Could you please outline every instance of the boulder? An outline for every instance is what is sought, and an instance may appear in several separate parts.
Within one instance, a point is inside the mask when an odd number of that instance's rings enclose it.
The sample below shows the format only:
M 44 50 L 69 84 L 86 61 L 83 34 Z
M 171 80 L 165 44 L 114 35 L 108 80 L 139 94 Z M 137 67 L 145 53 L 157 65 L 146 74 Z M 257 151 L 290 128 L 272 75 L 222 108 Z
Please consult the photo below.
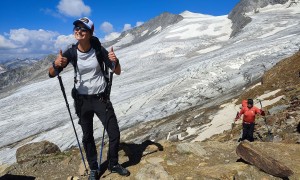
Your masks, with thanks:
M 277 177 L 284 178 L 286 178 L 292 175 L 293 175 L 293 171 L 288 167 L 286 166 L 281 162 L 271 157 L 259 150 L 259 147 L 254 146 L 253 144 L 247 141 L 244 141 L 238 145 L 236 149 L 236 154 L 240 157 L 245 161 L 253 165 L 267 173 Z
M 48 141 L 43 141 L 39 142 L 36 142 L 27 144 L 17 149 L 16 154 L 16 159 L 19 164 L 33 160 L 44 155 L 49 154 L 60 152 L 61 152 L 58 146 Z

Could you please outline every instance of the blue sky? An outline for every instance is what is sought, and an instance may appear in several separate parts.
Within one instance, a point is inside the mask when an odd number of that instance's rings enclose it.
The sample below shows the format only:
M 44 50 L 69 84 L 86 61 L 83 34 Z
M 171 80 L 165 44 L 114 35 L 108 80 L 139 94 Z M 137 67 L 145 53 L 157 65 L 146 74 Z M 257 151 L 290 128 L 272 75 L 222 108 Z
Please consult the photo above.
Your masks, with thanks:
M 223 15 L 227 15 L 239 1 L 239 0 L 154 0 L 127 0 L 129 1 L 119 0 L 106 1 L 100 0 L 26 0 L 22 1 L 10 0 L 1 2 L 0 11 L 0 22 L 2 22 L 0 28 L 0 61 L 18 55 L 21 57 L 32 55 L 32 56 L 52 53 L 57 49 L 62 48 L 72 41 L 72 22 L 77 19 L 85 16 L 90 18 L 95 24 L 95 35 L 99 37 L 102 41 L 110 40 L 116 37 L 123 31 L 134 27 L 148 21 L 164 12 L 169 12 L 175 14 L 179 14 L 186 10 L 196 13 L 215 15 L 216 16 Z

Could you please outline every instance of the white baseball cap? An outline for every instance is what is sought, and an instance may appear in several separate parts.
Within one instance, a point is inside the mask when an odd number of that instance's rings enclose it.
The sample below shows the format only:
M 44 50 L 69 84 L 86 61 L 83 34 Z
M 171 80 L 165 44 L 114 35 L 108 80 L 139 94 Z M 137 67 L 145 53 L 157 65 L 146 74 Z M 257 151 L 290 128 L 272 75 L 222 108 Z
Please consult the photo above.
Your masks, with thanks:
M 81 18 L 73 22 L 73 26 L 74 24 L 75 26 L 79 23 L 83 24 L 85 27 L 93 32 L 94 30 L 94 24 L 89 18 L 85 17 Z

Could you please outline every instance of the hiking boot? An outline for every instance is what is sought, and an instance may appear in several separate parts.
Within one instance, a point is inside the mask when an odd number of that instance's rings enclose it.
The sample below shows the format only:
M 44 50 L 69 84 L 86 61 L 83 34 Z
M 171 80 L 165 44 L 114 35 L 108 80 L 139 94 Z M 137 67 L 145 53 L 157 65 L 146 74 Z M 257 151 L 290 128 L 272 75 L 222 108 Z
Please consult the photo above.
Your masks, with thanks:
M 91 170 L 90 173 L 88 180 L 97 180 L 99 179 L 98 175 L 99 177 L 98 172 L 97 170 Z
M 129 176 L 130 174 L 130 173 L 127 169 L 123 167 L 119 164 L 113 166 L 108 168 L 111 172 L 112 173 L 117 173 L 122 176 Z

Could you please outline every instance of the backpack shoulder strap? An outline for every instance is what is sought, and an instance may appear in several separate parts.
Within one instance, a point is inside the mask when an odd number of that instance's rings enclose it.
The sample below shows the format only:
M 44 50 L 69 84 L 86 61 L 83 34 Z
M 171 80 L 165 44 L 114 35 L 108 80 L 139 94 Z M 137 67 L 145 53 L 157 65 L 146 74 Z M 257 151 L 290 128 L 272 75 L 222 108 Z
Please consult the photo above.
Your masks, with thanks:
M 108 68 L 104 61 L 103 48 L 101 44 L 101 43 L 97 37 L 93 36 L 91 39 L 91 44 L 92 46 L 95 50 L 97 60 L 100 66 L 102 72 L 105 78 L 105 79 L 107 83 L 109 79 L 108 78 Z
M 96 57 L 106 81 L 107 82 L 109 81 L 108 76 L 108 68 L 104 62 L 104 59 L 102 51 L 102 47 L 100 42 L 98 38 L 94 36 L 91 39 L 91 47 L 95 49 Z M 74 83 L 78 82 L 77 81 L 77 73 L 78 69 L 77 62 L 77 49 L 78 43 L 74 44 L 72 44 L 72 45 L 69 49 L 69 54 L 71 61 L 72 64 L 74 68 Z
M 78 43 L 74 44 L 73 43 L 70 49 L 69 48 L 70 54 L 70 56 L 71 62 L 74 68 L 74 87 L 77 82 L 77 68 L 78 70 L 77 63 L 77 47 Z

